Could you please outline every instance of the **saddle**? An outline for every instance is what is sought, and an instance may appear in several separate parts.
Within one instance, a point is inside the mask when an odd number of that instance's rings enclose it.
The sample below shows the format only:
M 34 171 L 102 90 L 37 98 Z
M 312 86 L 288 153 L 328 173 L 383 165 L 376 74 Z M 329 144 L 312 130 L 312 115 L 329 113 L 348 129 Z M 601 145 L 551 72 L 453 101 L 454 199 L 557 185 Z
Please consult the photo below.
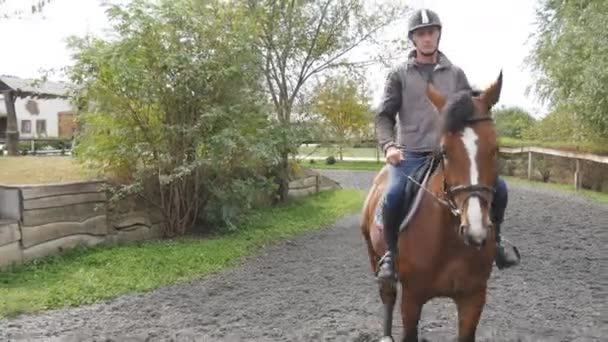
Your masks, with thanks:
M 440 162 L 440 158 L 436 156 L 432 153 L 423 164 L 419 167 L 410 175 L 411 179 L 408 179 L 404 188 L 404 201 L 405 205 L 402 209 L 402 216 L 403 218 L 399 226 L 399 232 L 403 231 L 415 213 L 421 201 L 423 192 L 420 187 L 425 187 L 431 175 L 436 169 Z M 376 208 L 374 218 L 375 224 L 382 228 L 383 225 L 382 210 L 386 200 L 384 194 Z

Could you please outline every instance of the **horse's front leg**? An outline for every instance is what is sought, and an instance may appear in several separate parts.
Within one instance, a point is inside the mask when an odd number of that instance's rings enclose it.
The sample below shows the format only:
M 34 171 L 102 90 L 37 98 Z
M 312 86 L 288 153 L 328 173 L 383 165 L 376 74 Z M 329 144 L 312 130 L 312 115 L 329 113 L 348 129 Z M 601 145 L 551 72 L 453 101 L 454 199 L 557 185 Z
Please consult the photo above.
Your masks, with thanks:
M 397 293 L 396 283 L 388 283 L 380 282 L 379 285 L 380 292 L 380 296 L 384 306 L 383 327 L 383 337 L 381 340 L 382 342 L 389 341 L 393 341 L 392 336 L 392 330 L 394 307 L 396 301 Z
M 459 322 L 458 341 L 461 342 L 470 342 L 475 341 L 476 330 L 486 301 L 486 288 L 466 296 L 455 298 L 455 301 L 457 306 Z
M 403 342 L 418 342 L 418 328 L 422 307 L 424 305 L 424 301 L 422 301 L 420 296 L 417 296 L 410 291 L 408 292 L 404 287 L 402 292 L 401 311 L 404 331 Z

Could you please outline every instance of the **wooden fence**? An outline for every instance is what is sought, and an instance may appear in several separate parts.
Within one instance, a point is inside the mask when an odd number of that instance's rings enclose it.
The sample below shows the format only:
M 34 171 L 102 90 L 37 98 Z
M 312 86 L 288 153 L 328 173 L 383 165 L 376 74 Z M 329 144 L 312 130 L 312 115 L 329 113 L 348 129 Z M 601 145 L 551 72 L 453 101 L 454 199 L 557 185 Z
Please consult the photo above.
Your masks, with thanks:
M 536 147 L 521 147 L 515 148 L 501 147 L 499 152 L 509 154 L 515 154 L 528 153 L 527 174 L 528 179 L 532 179 L 533 161 L 533 153 L 555 156 L 572 159 L 574 159 L 576 163 L 576 168 L 573 177 L 573 186 L 578 190 L 581 185 L 581 181 L 582 177 L 580 165 L 580 160 L 586 160 L 603 164 L 608 164 L 608 156 L 603 156 L 587 153 L 560 150 L 548 148 Z
M 534 153 L 561 157 L 575 160 L 576 168 L 573 177 L 573 184 L 576 190 L 580 189 L 582 177 L 581 170 L 580 161 L 585 160 L 603 164 L 608 164 L 608 156 L 597 155 L 595 154 L 546 148 L 530 146 L 526 147 L 500 147 L 499 153 L 510 154 L 528 153 L 527 172 L 528 179 L 532 179 L 533 169 L 533 155 Z M 351 161 L 375 161 L 379 163 L 383 160 L 381 157 L 381 152 L 376 148 L 376 157 L 344 157 L 344 160 Z M 299 158 L 306 159 L 324 159 L 328 156 L 299 156 Z
M 319 174 L 308 174 L 301 178 L 296 180 L 292 180 L 289 184 L 289 190 L 288 197 L 301 197 L 332 189 L 338 188 L 339 184 L 332 180 Z
M 131 241 L 138 241 L 161 237 L 162 218 L 159 211 L 133 198 L 122 199 L 117 203 L 110 203 L 107 199 L 107 194 L 104 188 L 105 181 L 92 181 L 36 185 L 0 185 L 0 268 L 59 253 L 79 245 L 92 246 L 104 243 L 109 244 Z M 308 172 L 290 182 L 288 196 L 293 197 L 300 197 L 340 187 L 339 184 L 317 173 Z
M 61 142 L 67 143 L 68 141 L 72 146 L 75 141 L 62 138 L 48 137 L 50 138 L 39 138 L 41 137 L 33 138 L 29 137 L 23 138 L 23 137 L 19 139 L 18 154 L 21 155 L 25 154 L 30 155 L 72 155 L 72 147 L 54 148 L 48 148 L 50 144 Z M 5 154 L 7 153 L 4 149 L 0 150 L 0 154 Z M 0 134 L 0 141 L 4 141 L 3 140 Z M 5 144 L 3 148 L 7 148 Z M 25 144 L 28 148 L 24 148 Z
M 104 181 L 90 181 L 56 184 L 12 186 L 0 185 L 0 268 L 12 264 L 16 264 L 61 252 L 79 245 L 93 246 L 97 244 L 144 240 L 161 236 L 160 226 L 161 220 L 159 213 L 150 208 L 140 205 L 129 199 L 122 200 L 115 208 L 110 208 L 103 187 Z

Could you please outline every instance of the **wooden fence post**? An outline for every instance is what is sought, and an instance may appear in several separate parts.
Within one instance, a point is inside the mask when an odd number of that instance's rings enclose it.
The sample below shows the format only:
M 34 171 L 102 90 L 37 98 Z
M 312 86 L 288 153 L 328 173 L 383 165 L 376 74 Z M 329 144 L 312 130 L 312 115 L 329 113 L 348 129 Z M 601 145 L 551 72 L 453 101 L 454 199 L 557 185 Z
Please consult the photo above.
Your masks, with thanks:
M 319 175 L 315 175 L 315 193 L 319 193 L 320 191 L 320 180 Z
M 575 190 L 579 190 L 581 182 L 580 171 L 580 160 L 578 159 L 576 159 L 576 167 L 574 175 L 574 184 Z
M 530 151 L 528 151 L 528 163 L 527 176 L 529 180 L 532 178 L 532 152 Z

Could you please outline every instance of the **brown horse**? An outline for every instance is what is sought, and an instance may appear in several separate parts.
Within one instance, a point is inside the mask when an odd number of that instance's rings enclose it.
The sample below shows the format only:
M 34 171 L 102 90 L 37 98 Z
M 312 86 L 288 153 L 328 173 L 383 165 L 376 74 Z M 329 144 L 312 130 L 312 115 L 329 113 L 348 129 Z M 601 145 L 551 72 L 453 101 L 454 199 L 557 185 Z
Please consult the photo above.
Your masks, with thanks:
M 428 98 L 441 114 L 444 122 L 441 138 L 441 151 L 436 156 L 440 162 L 426 184 L 417 210 L 400 233 L 398 244 L 399 250 L 396 266 L 399 281 L 402 286 L 401 310 L 404 332 L 403 341 L 418 341 L 418 324 L 423 304 L 436 297 L 449 297 L 456 303 L 459 318 L 458 341 L 474 341 L 476 330 L 486 299 L 487 283 L 491 273 L 496 251 L 496 244 L 490 214 L 494 186 L 497 175 L 497 137 L 489 111 L 498 100 L 502 83 L 502 71 L 496 82 L 479 94 L 469 92 L 456 94 L 446 99 L 429 84 L 427 91 Z M 386 165 L 375 178 L 365 203 L 361 227 L 366 243 L 373 273 L 377 273 L 377 265 L 386 248 L 381 227 L 374 222 L 374 214 L 388 182 L 388 171 Z M 380 285 L 380 296 L 384 305 L 384 340 L 392 341 L 392 316 L 397 294 L 396 286 Z

